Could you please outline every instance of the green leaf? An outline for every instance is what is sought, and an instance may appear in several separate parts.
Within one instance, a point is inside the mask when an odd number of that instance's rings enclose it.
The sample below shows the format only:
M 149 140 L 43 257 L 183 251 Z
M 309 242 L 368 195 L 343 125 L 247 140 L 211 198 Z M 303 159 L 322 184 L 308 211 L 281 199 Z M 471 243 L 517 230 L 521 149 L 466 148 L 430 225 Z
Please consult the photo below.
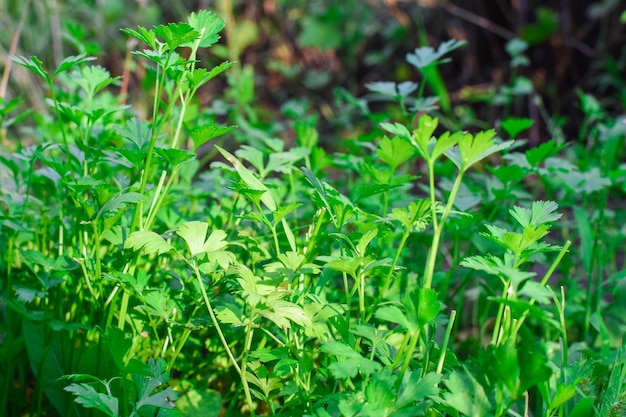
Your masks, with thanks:
M 326 265 L 327 268 L 333 269 L 347 274 L 351 276 L 352 278 L 356 278 L 358 269 L 367 261 L 367 258 L 361 257 L 347 257 L 347 256 L 328 262 Z
M 473 136 L 470 134 L 465 135 L 465 138 L 459 139 L 458 146 L 458 150 L 460 158 L 453 157 L 455 153 L 453 151 L 452 156 L 448 153 L 459 169 L 463 172 L 478 162 L 487 157 L 511 146 L 514 141 L 510 141 L 497 144 L 494 139 L 495 135 L 495 130 L 489 130 L 480 132 Z
M 456 49 L 466 45 L 465 41 L 451 39 L 441 43 L 436 52 L 431 46 L 426 46 L 415 49 L 415 51 L 406 55 L 407 62 L 422 71 L 427 67 L 434 64 L 440 64 L 449 61 L 442 59 L 444 55 Z
M 531 226 L 539 226 L 548 223 L 554 222 L 558 220 L 562 217 L 562 214 L 557 213 L 558 208 L 558 204 L 552 201 L 534 201 L 531 206 L 531 210 L 515 206 L 510 211 L 510 213 L 515 220 L 523 227 Z
M 531 333 L 526 329 L 529 337 L 522 337 L 518 346 L 518 351 L 519 363 L 523 364 L 520 368 L 520 379 L 519 392 L 522 393 L 534 386 L 549 380 L 555 372 L 550 365 L 551 360 L 549 359 L 544 342 L 533 337 Z
M 531 167 L 536 168 L 543 162 L 547 159 L 557 154 L 560 150 L 564 148 L 565 144 L 556 144 L 554 140 L 549 140 L 536 147 L 531 148 L 525 152 L 525 156 L 527 161 Z
M 90 385 L 83 383 L 79 384 L 74 383 L 64 388 L 65 390 L 75 395 L 75 402 L 82 405 L 86 408 L 94 408 L 111 417 L 119 417 L 119 408 L 118 399 L 112 395 L 98 392 Z
M 154 151 L 174 168 L 178 167 L 185 162 L 189 161 L 195 158 L 196 154 L 187 150 L 180 149 L 166 148 L 155 148 Z
M 247 321 L 246 317 L 239 306 L 233 304 L 227 303 L 222 306 L 216 307 L 216 315 L 220 322 L 238 327 L 244 326 L 246 321 Z
M 328 366 L 328 368 L 336 379 L 341 379 L 354 378 L 359 372 L 364 375 L 370 375 L 381 369 L 381 365 L 374 361 L 358 356 L 358 357 L 341 360 L 333 363 Z
M 603 190 L 611 186 L 611 180 L 599 171 L 601 170 L 597 167 L 593 167 L 589 171 L 581 172 L 574 170 L 565 175 L 559 175 L 567 187 L 573 192 L 577 194 L 580 194 L 584 193 L 589 195 L 595 192 Z
M 451 373 L 448 379 L 443 381 L 450 392 L 443 392 L 443 398 L 448 405 L 466 416 L 479 417 L 487 417 L 491 407 L 483 387 L 466 369 L 465 372 L 455 371 Z
M 376 310 L 375 315 L 377 319 L 386 321 L 392 323 L 398 324 L 404 327 L 405 329 L 413 331 L 415 329 L 407 318 L 402 310 L 398 307 L 394 305 L 387 305 L 380 307 Z
M 154 31 L 145 28 L 141 26 L 138 26 L 138 31 L 128 28 L 121 29 L 121 32 L 133 37 L 145 43 L 153 49 L 157 49 L 156 40 L 156 35 Z
M 308 329 L 312 328 L 312 323 L 310 319 L 302 308 L 296 304 L 283 300 L 271 300 L 270 307 L 275 314 Z M 280 326 L 283 328 L 288 328 L 292 327 L 288 323 L 284 326 Z
M 63 59 L 61 63 L 54 73 L 54 77 L 55 77 L 64 72 L 76 66 L 86 62 L 95 60 L 95 57 L 88 56 L 85 54 L 81 54 L 76 56 L 69 56 Z
M 330 215 L 334 223 L 336 223 L 336 218 L 334 217 L 334 213 L 330 205 L 329 201 L 327 197 L 326 190 L 322 183 L 315 175 L 311 170 L 305 167 L 301 167 L 301 171 L 302 171 L 305 178 L 311 185 L 321 201 L 324 205 L 327 211 Z
M 150 394 L 156 389 L 167 382 L 169 378 L 167 371 L 167 364 L 164 359 L 159 358 L 155 361 L 151 356 L 148 362 L 148 369 L 151 375 L 148 376 L 144 375 L 133 374 L 133 378 L 138 394 L 138 399 L 135 405 L 137 410 L 144 406 L 152 406 L 167 409 L 173 409 L 175 406 L 174 402 L 178 397 L 178 393 L 169 387 L 154 394 Z
M 228 126 L 220 126 L 216 124 L 209 124 L 200 126 L 190 131 L 190 136 L 192 137 L 194 144 L 194 150 L 209 141 L 225 134 L 238 127 L 234 125 Z
M 269 155 L 268 163 L 265 169 L 268 172 L 263 174 L 268 175 L 266 174 L 273 172 L 278 172 L 286 174 L 290 172 L 296 162 L 304 158 L 308 153 L 301 153 L 297 151 L 304 149 L 302 148 L 293 148 L 286 152 L 274 152 Z
M 429 150 L 431 141 L 434 132 L 438 125 L 438 118 L 433 118 L 426 114 L 424 114 L 419 119 L 417 128 L 410 137 L 413 144 L 417 148 L 421 155 L 427 162 L 431 162 L 431 158 Z
M 194 71 L 187 74 L 187 78 L 190 83 L 195 90 L 200 87 L 231 67 L 237 63 L 235 62 L 225 61 L 209 70 L 207 70 L 204 68 L 196 68 Z
M 441 390 L 438 386 L 441 380 L 442 376 L 434 372 L 430 372 L 422 377 L 420 371 L 407 371 L 404 376 L 402 383 L 398 392 L 398 398 L 391 410 L 399 410 L 425 398 L 437 396 Z
M 358 193 L 356 201 L 360 201 L 369 197 L 393 190 L 403 186 L 405 184 L 366 184 L 358 187 Z
M 124 243 L 124 249 L 133 249 L 135 252 L 143 248 L 147 254 L 156 254 L 160 255 L 173 249 L 173 247 L 168 243 L 161 236 L 154 232 L 150 231 L 135 231 L 130 234 Z
M 219 32 L 225 27 L 225 20 L 217 15 L 213 12 L 208 10 L 199 10 L 201 11 L 191 13 L 188 18 L 189 25 L 201 34 L 199 47 L 204 48 L 210 47 L 217 42 L 220 38 Z M 192 43 L 184 45 L 190 47 Z
M 377 154 L 380 159 L 386 163 L 395 171 L 398 166 L 411 159 L 415 152 L 414 148 L 408 141 L 398 137 L 391 138 L 383 137 L 379 144 L 379 148 L 377 150 Z
M 225 239 L 227 235 L 223 230 L 213 230 L 207 239 L 207 233 L 209 225 L 205 222 L 195 221 L 190 221 L 182 224 L 177 231 L 177 234 L 184 239 L 192 256 L 210 252 L 220 251 L 226 247 L 228 243 Z
M 570 399 L 574 397 L 576 393 L 576 385 L 563 385 L 559 384 L 554 395 L 550 401 L 548 406 L 549 410 L 556 410 L 566 403 Z
M 108 200 L 102 206 L 96 215 L 96 219 L 104 217 L 110 216 L 120 210 L 125 208 L 128 204 L 132 204 L 136 203 L 140 201 L 145 201 L 145 196 L 139 193 L 135 192 L 125 192 L 114 196 Z
M 109 71 L 102 67 L 97 65 L 88 65 L 90 66 L 85 66 L 79 69 L 79 78 L 75 82 L 84 89 L 88 96 L 92 97 L 103 89 L 116 81 L 116 78 L 111 77 Z
M 424 326 L 434 320 L 441 310 L 441 303 L 439 302 L 437 293 L 435 290 L 428 288 L 423 288 L 418 291 L 418 302 L 417 319 L 420 326 Z
M 21 334 L 24 346 L 14 351 L 16 355 L 27 353 L 28 369 L 32 373 L 33 377 L 42 388 L 47 398 L 54 406 L 60 415 L 69 414 L 69 407 L 68 397 L 64 393 L 61 385 L 57 380 L 66 374 L 67 358 L 67 347 L 62 343 L 68 340 L 55 335 L 50 335 L 50 330 L 46 322 L 33 322 L 39 318 L 35 317 L 39 312 L 29 310 L 21 312 L 29 320 L 21 320 L 21 330 L 18 322 L 17 334 Z M 13 300 L 7 299 L 7 305 L 13 307 Z M 46 319 L 50 320 L 50 314 L 46 313 Z M 12 360 L 17 360 L 19 356 L 14 356 Z M 42 314 L 41 319 L 45 318 Z
M 456 132 L 452 134 L 448 132 L 444 132 L 436 141 L 433 150 L 432 148 L 431 163 L 435 161 L 442 155 L 458 143 L 459 141 L 464 139 L 467 134 L 463 132 Z
M 181 413 L 181 417 L 218 417 L 221 413 L 223 402 L 219 392 L 209 389 L 199 390 L 201 389 L 192 388 L 176 401 L 176 407 Z
M 571 411 L 568 417 L 586 417 L 594 415 L 594 397 L 586 397 L 588 398 L 583 398 L 579 400 Z M 626 16 L 626 11 L 624 15 Z
M 276 211 L 277 205 L 274 199 L 266 186 L 262 184 L 260 180 L 249 170 L 234 156 L 225 150 L 217 146 L 216 148 L 235 168 L 235 169 L 240 176 L 242 180 L 250 189 L 262 192 L 261 197 L 261 201 L 272 211 Z
M 360 357 L 360 354 L 355 351 L 343 342 L 333 341 L 328 341 L 320 346 L 321 351 L 338 357 L 342 357 L 353 358 Z
M 42 63 L 36 56 L 32 56 L 28 59 L 25 57 L 20 57 L 12 56 L 11 59 L 15 62 L 25 67 L 45 81 L 50 83 L 50 78 L 47 71 L 43 67 Z
M 594 235 L 593 228 L 587 211 L 583 207 L 576 206 L 573 210 L 579 237 L 581 244 L 581 254 L 583 265 L 588 273 L 592 272 L 593 259 Z
M 411 139 L 411 134 L 407 127 L 399 123 L 391 123 L 385 122 L 380 124 L 381 128 L 395 135 L 405 139 Z
M 386 81 L 381 82 L 375 82 L 369 83 L 365 85 L 368 89 L 376 93 L 382 94 L 382 95 L 394 98 L 396 101 L 404 100 L 412 93 L 417 90 L 418 84 L 410 81 L 406 81 L 398 84 L 398 83 Z
M 518 351 L 512 339 L 507 339 L 506 343 L 495 346 L 491 345 L 487 348 L 487 357 L 489 369 L 495 377 L 495 380 L 503 384 L 515 400 L 517 395 L 518 380 L 520 372 L 520 364 L 518 361 Z
M 180 46 L 193 44 L 194 41 L 200 37 L 200 33 L 187 23 L 171 23 L 166 26 L 162 25 L 155 26 L 153 29 L 154 33 L 162 37 L 168 46 L 170 50 L 174 50 Z
M 276 225 L 284 219 L 292 212 L 302 206 L 302 203 L 292 203 L 278 208 L 277 210 L 272 213 L 272 224 Z
M 430 222 L 431 211 L 430 206 L 430 202 L 427 198 L 409 203 L 408 209 L 402 208 L 394 208 L 391 212 L 390 217 L 401 222 L 405 229 L 419 231 L 424 229 Z
M 528 129 L 532 126 L 534 120 L 527 118 L 508 118 L 502 121 L 501 126 L 511 139 L 515 139 L 519 133 Z
M 144 149 L 144 145 L 149 144 L 152 132 L 150 125 L 147 121 L 134 117 L 126 121 L 122 128 L 118 128 L 119 134 L 124 138 L 130 141 L 135 146 L 135 150 L 140 151 Z

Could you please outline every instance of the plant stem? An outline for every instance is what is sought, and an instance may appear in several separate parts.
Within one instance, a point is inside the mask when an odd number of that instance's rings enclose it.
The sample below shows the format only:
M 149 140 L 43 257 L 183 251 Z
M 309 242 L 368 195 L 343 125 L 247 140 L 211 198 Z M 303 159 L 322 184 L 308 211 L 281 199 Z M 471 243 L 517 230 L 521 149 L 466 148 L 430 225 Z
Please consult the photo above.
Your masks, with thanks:
M 455 200 L 461 185 L 464 171 L 460 171 L 454 182 L 449 198 L 441 218 L 437 223 L 436 202 L 434 196 L 434 168 L 429 168 L 429 172 L 431 193 L 431 210 L 433 218 L 432 220 L 434 229 L 432 242 L 429 251 L 426 269 L 424 274 L 423 289 L 429 289 L 432 287 L 432 283 L 440 241 L 445 223 L 452 209 Z
M 411 335 L 408 349 L 404 353 L 404 361 L 398 377 L 398 381 L 401 381 L 412 359 L 418 342 L 420 337 L 421 332 L 421 328 L 416 329 Z
M 253 405 L 249 386 L 244 371 L 237 362 L 232 351 L 229 346 L 222 331 L 208 296 L 199 270 L 194 261 L 189 263 L 193 269 L 206 307 L 210 316 L 212 322 L 217 332 L 221 342 L 225 349 L 226 353 L 235 369 L 240 376 L 244 390 L 246 400 L 251 411 L 253 410 Z
M 456 317 L 456 310 L 452 310 L 450 316 L 444 339 L 442 343 L 440 356 L 436 372 L 439 374 L 441 374 L 443 370 L 447 348 L 450 338 Z

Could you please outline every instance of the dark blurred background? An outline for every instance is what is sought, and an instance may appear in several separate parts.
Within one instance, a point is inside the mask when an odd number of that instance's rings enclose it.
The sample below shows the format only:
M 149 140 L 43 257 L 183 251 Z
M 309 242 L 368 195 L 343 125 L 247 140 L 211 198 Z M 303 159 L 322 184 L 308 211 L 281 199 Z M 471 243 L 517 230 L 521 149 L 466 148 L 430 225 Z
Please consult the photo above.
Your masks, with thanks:
M 557 125 L 566 139 L 576 137 L 582 117 L 579 94 L 583 92 L 594 96 L 610 112 L 622 115 L 626 101 L 626 26 L 620 21 L 626 2 L 618 0 L 587 1 L 583 0 L 471 0 L 453 1 L 431 0 L 342 0 L 266 0 L 248 1 L 226 0 L 173 1 L 91 0 L 2 0 L 0 5 L 0 67 L 4 72 L 13 41 L 16 55 L 36 55 L 51 69 L 66 56 L 84 52 L 99 56 L 99 62 L 116 75 L 121 75 L 130 45 L 119 28 L 152 25 L 185 20 L 189 12 L 202 8 L 212 9 L 228 20 L 222 41 L 200 58 L 212 63 L 225 59 L 235 59 L 254 70 L 256 105 L 270 114 L 292 98 L 304 100 L 322 115 L 320 126 L 330 128 L 335 123 L 337 88 L 359 98 L 367 94 L 366 84 L 375 81 L 420 81 L 420 74 L 405 61 L 406 54 L 421 46 L 434 46 L 451 38 L 466 40 L 467 46 L 452 52 L 452 61 L 441 66 L 440 72 L 450 98 L 449 123 L 456 127 L 497 124 L 503 114 L 531 118 L 537 122 L 529 138 L 537 143 L 552 136 Z M 26 70 L 13 66 L 9 77 L 3 80 L 2 97 L 22 96 L 29 107 L 45 109 L 41 89 Z M 511 109 L 497 104 L 503 88 L 520 96 Z M 203 92 L 203 100 L 209 101 L 226 87 L 222 79 Z M 518 38 L 524 43 L 510 42 Z

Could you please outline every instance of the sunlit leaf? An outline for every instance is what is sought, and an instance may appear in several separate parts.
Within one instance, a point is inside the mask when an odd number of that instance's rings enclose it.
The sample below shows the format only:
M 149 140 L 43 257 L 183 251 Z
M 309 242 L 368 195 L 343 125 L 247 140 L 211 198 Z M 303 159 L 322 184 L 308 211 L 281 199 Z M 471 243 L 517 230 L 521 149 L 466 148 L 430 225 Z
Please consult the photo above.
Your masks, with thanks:
M 121 30 L 122 32 L 139 40 L 145 43 L 153 49 L 157 49 L 156 42 L 156 35 L 154 31 L 145 28 L 139 25 L 137 31 L 127 28 Z
M 190 134 L 193 140 L 194 144 L 194 149 L 196 149 L 205 143 L 209 141 L 225 134 L 238 127 L 234 125 L 228 126 L 222 126 L 215 124 L 210 124 L 208 125 L 203 125 L 195 128 L 190 131 Z
M 400 137 L 395 137 L 391 139 L 383 137 L 376 152 L 379 158 L 390 166 L 394 170 L 403 163 L 411 159 L 415 152 L 414 148 L 407 140 Z
M 199 38 L 200 33 L 197 31 L 190 25 L 186 23 L 171 23 L 166 26 L 162 25 L 155 26 L 153 29 L 154 33 L 162 37 L 172 51 L 182 45 L 189 44 Z
M 531 210 L 515 206 L 510 211 L 510 213 L 514 219 L 516 219 L 521 226 L 525 227 L 530 225 L 537 226 L 558 221 L 563 215 L 557 212 L 558 208 L 558 204 L 552 201 L 534 201 L 531 206 Z
M 214 12 L 204 9 L 197 12 L 193 12 L 189 15 L 188 20 L 189 25 L 201 34 L 199 47 L 204 48 L 208 48 L 217 42 L 220 38 L 219 32 L 225 27 L 225 20 L 214 13 Z M 191 44 L 189 43 L 183 46 L 191 46 Z
M 391 123 L 385 122 L 380 124 L 381 128 L 397 136 L 407 139 L 411 139 L 411 134 L 407 128 L 407 127 L 399 123 Z
M 63 59 L 63 60 L 59 66 L 56 70 L 54 74 L 55 77 L 62 73 L 76 66 L 86 62 L 95 60 L 95 57 L 88 56 L 85 54 L 74 56 L 69 56 Z
M 119 406 L 118 399 L 111 394 L 99 393 L 91 385 L 84 383 L 74 383 L 64 388 L 67 391 L 75 395 L 75 402 L 82 405 L 86 408 L 94 408 L 111 417 L 119 417 Z
M 135 231 L 129 235 L 124 244 L 124 249 L 132 249 L 136 251 L 143 249 L 149 254 L 163 254 L 173 249 L 173 247 L 168 243 L 161 236 L 154 232 L 150 231 Z
M 251 189 L 261 191 L 261 201 L 272 211 L 276 211 L 277 205 L 274 199 L 266 186 L 249 170 L 234 156 L 225 150 L 217 146 L 216 148 L 235 168 L 235 169 L 240 176 L 242 181 Z
M 25 67 L 38 76 L 44 80 L 48 82 L 50 79 L 47 71 L 43 67 L 42 63 L 37 57 L 33 56 L 29 58 L 24 57 L 20 56 L 12 56 L 11 59 L 15 62 Z

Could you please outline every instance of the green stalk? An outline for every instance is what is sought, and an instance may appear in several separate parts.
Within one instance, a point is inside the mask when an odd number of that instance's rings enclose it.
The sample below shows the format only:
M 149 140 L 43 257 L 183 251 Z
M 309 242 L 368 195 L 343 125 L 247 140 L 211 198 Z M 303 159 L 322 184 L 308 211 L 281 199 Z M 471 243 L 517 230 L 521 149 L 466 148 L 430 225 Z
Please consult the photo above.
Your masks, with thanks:
M 443 370 L 447 348 L 450 338 L 456 317 L 456 310 L 452 310 L 450 316 L 450 317 L 444 338 L 441 348 L 441 353 L 438 364 L 436 372 L 439 374 L 441 374 Z
M 391 279 L 397 263 L 399 259 L 401 253 L 410 235 L 410 229 L 407 229 L 404 233 L 401 239 L 400 243 L 396 252 L 388 273 L 387 274 L 383 283 L 383 285 L 375 300 L 371 305 L 372 309 L 366 318 L 365 322 L 367 323 L 370 320 L 374 313 L 374 311 L 379 304 L 384 294 L 388 291 L 391 284 Z
M 141 227 L 142 230 L 149 230 L 151 227 L 157 212 L 166 194 L 169 187 L 167 187 L 165 192 L 161 193 L 167 176 L 167 171 L 163 169 L 157 186 L 149 209 L 146 218 L 145 223 Z M 170 185 L 173 180 L 173 174 L 167 184 Z
M 564 256 L 568 251 L 571 245 L 571 241 L 568 240 L 560 251 L 548 270 L 546 272 L 540 283 L 541 287 L 545 286 L 561 261 Z M 520 318 L 517 323 L 515 327 L 515 333 L 517 333 L 521 327 L 526 318 L 528 313 L 526 311 Z M 536 301 L 535 299 L 531 299 L 529 302 L 530 305 L 534 305 Z
M 432 242 L 428 255 L 427 265 L 425 270 L 423 288 L 428 289 L 432 288 L 432 283 L 440 241 L 445 223 L 451 211 L 462 182 L 464 171 L 460 171 L 455 181 L 442 216 L 439 222 L 437 221 L 436 206 L 436 202 L 434 196 L 434 167 L 429 167 L 429 171 L 431 194 L 431 210 L 433 218 L 432 220 L 434 230 Z
M 123 331 L 124 327 L 127 313 L 127 308 L 129 301 L 129 291 L 122 289 L 122 298 L 118 319 L 118 328 Z
M 360 316 L 360 320 L 364 323 L 366 320 L 365 296 L 365 275 L 364 271 L 359 272 L 358 288 L 359 304 Z
M 247 403 L 251 411 L 253 410 L 253 405 L 249 386 L 243 369 L 239 366 L 229 345 L 221 329 L 219 322 L 216 317 L 211 303 L 208 297 L 199 269 L 195 263 L 189 262 L 190 265 L 193 269 L 206 307 L 210 316 L 212 322 L 217 332 L 221 342 L 225 349 L 226 353 L 235 369 L 240 376 L 242 383 Z
M 8 367 L 6 376 L 4 379 L 2 390 L 2 396 L 0 402 L 0 417 L 6 417 L 9 406 L 7 402 L 9 387 L 13 380 L 15 360 L 9 360 L 7 366 Z M 6 258 L 7 262 L 7 268 L 6 289 L 8 295 L 12 290 L 12 268 L 14 253 L 14 245 L 15 241 L 13 236 L 11 236 L 8 241 L 7 256 Z M 12 322 L 13 314 L 11 309 L 7 309 L 5 315 L 5 324 L 10 341 L 13 333 L 11 326 Z
M 408 350 L 404 354 L 404 361 L 400 373 L 398 377 L 398 381 L 401 381 L 412 359 L 418 343 L 420 336 L 421 332 L 421 328 L 419 328 L 411 334 L 409 346 Z
M 250 414 L 254 416 L 254 409 L 248 382 L 247 379 L 247 361 L 248 355 L 251 350 L 252 339 L 254 331 L 253 325 L 254 323 L 254 309 L 252 306 L 250 313 L 248 324 L 246 328 L 245 340 L 240 375 L 247 403 L 250 408 Z M 269 407 L 269 401 L 267 401 L 268 405 Z
M 504 314 L 504 308 L 505 308 L 504 304 L 500 303 L 496 317 L 494 325 L 494 331 L 492 337 L 491 343 L 497 346 L 502 331 L 501 327 Z M 510 282 L 507 282 L 503 290 L 503 296 L 506 300 L 508 297 L 508 291 L 510 287 Z
M 141 175 L 139 193 L 144 195 L 150 174 L 152 162 L 152 158 L 158 135 L 158 114 L 160 99 L 166 76 L 166 70 L 168 66 L 171 55 L 169 55 L 163 67 L 163 72 L 157 64 L 156 71 L 156 77 L 157 81 L 155 87 L 155 93 L 153 101 L 152 122 L 151 136 L 148 150 Z M 131 227 L 131 231 L 141 227 L 143 207 L 143 202 L 139 201 L 137 204 L 134 218 Z

